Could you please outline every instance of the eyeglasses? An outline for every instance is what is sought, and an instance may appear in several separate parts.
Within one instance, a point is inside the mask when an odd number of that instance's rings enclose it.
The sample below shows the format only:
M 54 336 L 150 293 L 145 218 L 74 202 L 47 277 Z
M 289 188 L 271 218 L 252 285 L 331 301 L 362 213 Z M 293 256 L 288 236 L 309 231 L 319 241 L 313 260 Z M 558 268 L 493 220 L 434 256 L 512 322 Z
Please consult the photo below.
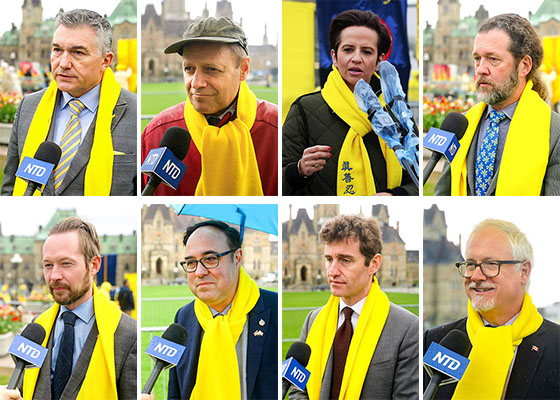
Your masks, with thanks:
M 214 254 L 210 254 L 203 257 L 199 259 L 192 258 L 180 261 L 180 264 L 184 270 L 184 271 L 188 273 L 195 272 L 197 268 L 199 262 L 207 269 L 212 269 L 218 267 L 220 258 L 224 256 L 233 253 L 238 249 L 233 249 L 222 253 Z
M 480 267 L 481 271 L 486 278 L 491 278 L 497 276 L 500 272 L 500 268 L 502 264 L 517 264 L 525 262 L 521 260 L 487 260 L 480 263 L 472 262 L 474 261 L 458 262 L 455 264 L 457 268 L 460 275 L 465 278 L 471 278 L 474 274 L 477 267 Z

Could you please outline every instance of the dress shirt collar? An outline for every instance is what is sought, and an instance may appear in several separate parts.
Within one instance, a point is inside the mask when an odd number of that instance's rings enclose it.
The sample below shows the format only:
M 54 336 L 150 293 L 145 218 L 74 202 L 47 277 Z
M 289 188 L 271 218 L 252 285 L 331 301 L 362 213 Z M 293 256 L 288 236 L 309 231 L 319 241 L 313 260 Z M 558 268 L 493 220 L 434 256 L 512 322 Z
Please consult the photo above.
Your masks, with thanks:
M 358 318 L 361 313 L 366 300 L 367 296 L 352 306 L 347 305 L 342 298 L 340 298 L 339 311 L 339 315 L 345 307 L 350 307 L 353 311 L 358 316 Z
M 511 319 L 502 325 L 499 326 L 503 326 L 512 325 L 519 315 L 520 311 L 511 318 Z M 481 315 L 481 316 L 484 326 L 490 326 L 495 327 L 497 326 L 493 324 L 488 321 Z
M 510 121 L 512 119 L 516 108 L 518 104 L 519 100 L 499 111 L 503 112 L 507 117 Z M 489 119 L 491 111 L 494 111 L 495 109 L 492 105 L 488 105 L 488 107 L 487 107 L 484 115 L 484 119 Z
M 93 295 L 91 298 L 73 310 L 69 310 L 66 306 L 62 305 L 60 308 L 58 319 L 62 319 L 62 314 L 66 311 L 70 311 L 77 315 L 77 317 L 87 324 L 94 315 L 94 310 Z
M 218 315 L 227 315 L 230 309 L 231 309 L 232 303 L 231 303 L 221 312 L 220 312 L 216 310 L 209 306 L 208 306 L 212 314 L 213 318 L 214 318 Z
M 99 105 L 100 97 L 100 90 L 101 82 L 93 88 L 82 96 L 78 98 L 86 107 L 90 112 L 95 113 Z M 70 94 L 66 92 L 62 92 L 62 99 L 60 108 L 62 109 L 67 106 L 69 101 L 75 98 Z

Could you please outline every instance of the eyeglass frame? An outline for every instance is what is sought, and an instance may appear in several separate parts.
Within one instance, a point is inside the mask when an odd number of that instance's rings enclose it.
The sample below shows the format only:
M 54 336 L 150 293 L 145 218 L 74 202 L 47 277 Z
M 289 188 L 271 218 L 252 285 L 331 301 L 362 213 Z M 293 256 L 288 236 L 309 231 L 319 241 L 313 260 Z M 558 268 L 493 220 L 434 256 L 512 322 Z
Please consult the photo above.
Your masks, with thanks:
M 474 274 L 476 272 L 476 268 L 479 267 L 483 275 L 487 278 L 491 278 L 495 277 L 499 275 L 501 271 L 501 264 L 518 264 L 526 262 L 528 260 L 497 260 L 489 259 L 491 260 L 486 260 L 479 263 L 473 262 L 475 261 L 470 261 L 456 262 L 455 265 L 460 276 L 464 278 L 471 278 Z M 485 272 L 482 264 L 490 262 L 494 262 L 498 264 L 498 270 L 496 275 L 488 276 Z M 465 268 L 467 263 L 474 264 L 474 269 L 472 275 L 468 276 L 461 275 L 460 268 L 461 264 L 465 264 Z
M 189 261 L 196 261 L 196 265 L 194 270 L 190 271 L 188 271 L 185 265 L 188 261 L 185 259 L 180 261 L 179 263 L 183 269 L 186 273 L 192 273 L 196 271 L 198 267 L 198 263 L 200 263 L 204 268 L 208 270 L 213 269 L 219 266 L 221 257 L 233 253 L 239 249 L 239 248 L 235 249 L 232 249 L 228 251 L 220 253 L 212 254 L 208 254 L 204 256 L 199 259 L 194 258 L 193 260 L 189 259 Z M 211 255 L 217 257 L 218 261 L 216 265 L 211 267 L 206 266 L 202 261 L 202 260 Z

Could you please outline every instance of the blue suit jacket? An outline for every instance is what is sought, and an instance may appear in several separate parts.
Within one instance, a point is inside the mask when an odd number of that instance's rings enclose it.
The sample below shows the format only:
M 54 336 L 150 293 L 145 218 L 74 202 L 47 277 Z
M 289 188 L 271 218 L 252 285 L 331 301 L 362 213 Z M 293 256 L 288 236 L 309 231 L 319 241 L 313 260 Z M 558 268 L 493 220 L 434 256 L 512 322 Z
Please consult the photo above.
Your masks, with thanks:
M 278 344 L 278 298 L 276 293 L 260 289 L 260 297 L 255 306 L 248 315 L 247 381 L 246 383 L 248 399 L 278 399 Z M 176 367 L 170 369 L 169 378 L 168 399 L 172 400 L 179 399 L 189 399 L 195 384 L 200 350 L 202 329 L 195 315 L 194 301 L 179 309 L 175 317 L 175 322 L 184 326 L 188 333 L 186 349 Z M 263 332 L 262 336 L 253 334 L 259 330 Z M 216 383 L 219 384 L 220 377 L 216 375 Z M 265 322 L 262 326 L 258 323 L 261 319 Z

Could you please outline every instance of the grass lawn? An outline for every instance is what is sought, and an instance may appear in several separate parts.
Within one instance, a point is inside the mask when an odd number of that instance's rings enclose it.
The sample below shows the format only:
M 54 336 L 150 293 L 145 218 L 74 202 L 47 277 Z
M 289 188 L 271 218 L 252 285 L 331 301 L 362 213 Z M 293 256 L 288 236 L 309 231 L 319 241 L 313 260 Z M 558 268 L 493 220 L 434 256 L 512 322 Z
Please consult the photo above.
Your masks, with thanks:
M 297 307 L 319 307 L 325 305 L 330 295 L 329 291 L 321 292 L 283 292 L 282 297 L 282 308 Z M 282 338 L 299 338 L 303 323 L 310 310 L 297 310 L 293 311 L 283 311 L 282 324 Z M 394 293 L 386 292 L 390 301 L 396 304 L 418 304 L 419 298 L 419 294 L 399 293 Z M 293 342 L 282 342 L 282 359 L 284 359 L 287 351 Z M 408 310 L 417 315 L 419 311 L 418 307 L 407 307 Z
M 3 180 L 4 173 L 4 169 L 6 161 L 6 156 L 2 155 L 0 155 L 0 184 Z
M 169 107 L 185 101 L 186 97 L 185 85 L 181 82 L 174 82 L 172 83 L 142 83 L 141 115 L 154 115 Z M 278 87 L 250 86 L 258 98 L 270 101 L 275 104 L 278 104 Z M 149 121 L 147 120 L 141 120 L 142 131 Z

